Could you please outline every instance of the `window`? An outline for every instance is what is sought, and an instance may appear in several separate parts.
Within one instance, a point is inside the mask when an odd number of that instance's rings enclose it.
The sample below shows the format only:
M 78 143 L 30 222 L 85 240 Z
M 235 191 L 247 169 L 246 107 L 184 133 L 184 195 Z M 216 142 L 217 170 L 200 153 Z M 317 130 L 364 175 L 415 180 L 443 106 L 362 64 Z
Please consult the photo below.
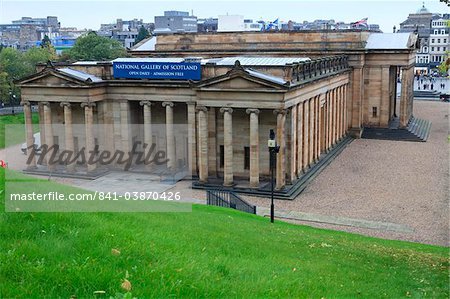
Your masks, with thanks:
M 434 47 L 431 47 L 431 51 L 434 51 Z
M 244 169 L 248 170 L 250 167 L 250 147 L 244 147 Z
M 438 30 L 434 30 L 434 34 L 437 35 L 438 35 Z
M 444 35 L 445 34 L 445 30 L 441 30 L 441 34 Z
M 224 145 L 220 145 L 220 168 L 223 168 L 224 166 Z
M 444 44 L 447 43 L 447 39 L 443 39 L 443 42 Z
M 373 117 L 377 117 L 377 107 L 372 107 L 372 115 Z
M 445 47 L 443 47 L 443 51 L 446 51 L 447 48 Z
M 431 39 L 431 43 L 434 43 L 435 41 L 435 39 Z
M 440 39 L 437 39 L 437 43 L 439 44 L 440 43 Z

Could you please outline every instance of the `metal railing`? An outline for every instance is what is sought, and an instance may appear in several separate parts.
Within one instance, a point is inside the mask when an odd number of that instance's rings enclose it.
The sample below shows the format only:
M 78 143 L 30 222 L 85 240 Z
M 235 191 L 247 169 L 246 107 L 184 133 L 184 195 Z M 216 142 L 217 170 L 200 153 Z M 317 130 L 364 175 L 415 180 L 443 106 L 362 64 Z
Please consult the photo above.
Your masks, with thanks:
M 207 204 L 221 207 L 225 207 L 230 208 L 249 213 L 256 214 L 256 206 L 252 205 L 248 203 L 233 192 L 229 190 L 208 189 L 206 190 L 207 196 Z

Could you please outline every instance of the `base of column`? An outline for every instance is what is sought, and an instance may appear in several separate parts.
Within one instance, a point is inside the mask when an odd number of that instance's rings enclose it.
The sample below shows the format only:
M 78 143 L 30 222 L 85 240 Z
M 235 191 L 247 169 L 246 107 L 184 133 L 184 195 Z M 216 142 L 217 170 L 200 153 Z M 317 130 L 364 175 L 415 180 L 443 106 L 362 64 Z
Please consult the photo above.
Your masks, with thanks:
M 349 131 L 349 135 L 354 138 L 361 138 L 362 132 L 363 132 L 363 128 L 351 128 Z

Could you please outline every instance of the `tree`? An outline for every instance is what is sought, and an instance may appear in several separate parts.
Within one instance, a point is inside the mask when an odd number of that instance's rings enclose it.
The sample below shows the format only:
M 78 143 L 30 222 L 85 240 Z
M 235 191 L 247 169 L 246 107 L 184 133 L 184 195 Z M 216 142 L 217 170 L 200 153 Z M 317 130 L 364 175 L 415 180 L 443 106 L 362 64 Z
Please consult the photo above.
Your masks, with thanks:
M 138 34 L 135 40 L 135 44 L 136 44 L 145 39 L 146 37 L 147 39 L 150 35 L 147 29 L 142 25 L 139 30 Z
M 50 48 L 51 46 L 51 41 L 47 35 L 45 35 L 41 42 L 41 47 L 44 48 Z
M 66 52 L 67 56 L 71 59 L 76 60 L 111 60 L 116 58 L 121 57 L 127 56 L 126 50 L 121 43 L 115 40 L 104 37 L 99 36 L 94 32 L 89 32 L 87 35 L 79 37 L 76 41 L 74 46 Z

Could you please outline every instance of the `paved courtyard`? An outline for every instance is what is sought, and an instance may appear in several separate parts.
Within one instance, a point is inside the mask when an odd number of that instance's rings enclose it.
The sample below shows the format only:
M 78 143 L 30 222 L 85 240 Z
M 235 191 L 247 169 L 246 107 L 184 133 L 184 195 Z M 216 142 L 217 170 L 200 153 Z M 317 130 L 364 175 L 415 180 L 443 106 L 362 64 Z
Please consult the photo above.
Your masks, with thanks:
M 275 201 L 276 210 L 300 212 L 315 215 L 318 221 L 330 219 L 329 223 L 342 223 L 333 219 L 352 219 L 354 226 L 349 222 L 341 222 L 346 225 L 325 224 L 314 222 L 298 222 L 313 226 L 336 229 L 385 238 L 443 245 L 449 245 L 449 107 L 448 103 L 436 102 L 414 101 L 414 116 L 432 121 L 432 127 L 428 141 L 424 143 L 414 142 L 389 141 L 362 139 L 354 140 L 306 189 L 299 197 L 292 201 Z M 400 229 L 389 230 L 382 226 L 372 225 L 370 229 L 365 225 L 357 225 L 368 221 L 372 223 L 384 223 L 397 225 Z M 260 198 L 247 198 L 258 206 L 269 207 L 269 200 Z

